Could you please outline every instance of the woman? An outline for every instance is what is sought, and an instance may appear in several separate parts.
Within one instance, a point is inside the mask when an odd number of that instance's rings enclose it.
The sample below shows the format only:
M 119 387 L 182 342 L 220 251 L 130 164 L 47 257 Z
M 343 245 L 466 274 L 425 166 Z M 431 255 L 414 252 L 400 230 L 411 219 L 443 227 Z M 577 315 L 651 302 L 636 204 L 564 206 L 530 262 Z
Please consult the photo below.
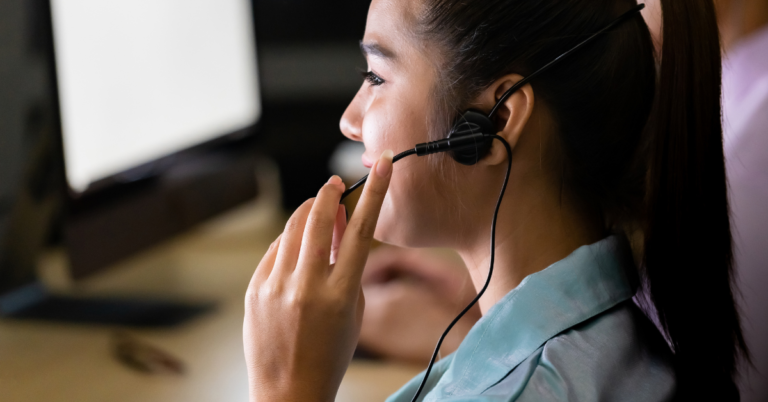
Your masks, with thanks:
M 651 37 L 641 16 L 636 15 L 509 96 L 494 117 L 498 132 L 513 148 L 510 180 L 498 219 L 495 274 L 479 305 L 483 315 L 454 354 L 437 363 L 420 397 L 426 400 L 596 400 L 739 399 L 733 380 L 736 360 L 745 350 L 731 288 L 731 245 L 720 122 L 720 48 L 712 0 L 663 0 L 664 31 L 658 85 Z M 464 167 L 443 156 L 404 159 L 393 169 L 391 149 L 401 151 L 428 140 L 443 138 L 459 112 L 470 108 L 488 112 L 510 86 L 607 25 L 634 4 L 628 0 L 575 1 L 491 0 L 480 2 L 449 0 L 373 0 L 361 46 L 368 61 L 367 79 L 341 119 L 343 134 L 366 145 L 363 161 L 373 172 L 347 227 L 339 200 L 344 187 L 336 176 L 295 213 L 255 271 L 247 296 L 244 335 L 252 400 L 333 400 L 356 343 L 364 305 L 360 279 L 371 237 L 405 247 L 440 246 L 455 248 L 463 258 L 478 289 L 484 285 L 488 269 L 490 220 L 506 168 L 507 154 L 499 140 L 478 164 Z M 631 300 L 640 286 L 663 330 L 664 338 Z M 423 373 L 391 398 L 395 401 L 409 401 L 422 381 Z

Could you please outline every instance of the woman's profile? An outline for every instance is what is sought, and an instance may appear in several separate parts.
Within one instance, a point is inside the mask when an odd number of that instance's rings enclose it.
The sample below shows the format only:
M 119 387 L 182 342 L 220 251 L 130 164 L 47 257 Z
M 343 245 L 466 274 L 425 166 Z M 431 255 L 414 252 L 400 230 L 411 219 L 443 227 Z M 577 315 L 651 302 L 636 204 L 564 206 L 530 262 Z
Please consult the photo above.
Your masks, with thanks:
M 663 43 L 658 56 L 644 19 L 637 13 L 502 100 L 493 118 L 497 133 L 512 147 L 509 181 L 497 220 L 493 279 L 479 303 L 483 315 L 454 353 L 436 363 L 418 400 L 483 401 L 593 400 L 650 401 L 677 399 L 739 400 L 734 378 L 737 359 L 747 356 L 731 285 L 732 250 L 720 118 L 720 46 L 713 0 L 663 0 Z M 491 221 L 509 159 L 505 147 L 497 140 L 477 164 L 465 167 L 442 154 L 404 159 L 393 167 L 393 153 L 445 137 L 457 116 L 469 108 L 488 113 L 508 89 L 637 5 L 634 0 L 569 1 L 535 0 L 372 0 L 361 48 L 368 64 L 364 82 L 342 117 L 341 131 L 366 146 L 363 162 L 372 172 L 348 224 L 339 201 L 346 186 L 335 176 L 316 195 L 296 210 L 255 271 L 245 301 L 244 342 L 252 401 L 333 401 L 359 336 L 364 306 L 361 277 L 372 238 L 404 247 L 451 247 L 461 255 L 478 290 L 488 275 Z M 424 379 L 423 372 L 391 397 L 390 401 L 411 401 Z

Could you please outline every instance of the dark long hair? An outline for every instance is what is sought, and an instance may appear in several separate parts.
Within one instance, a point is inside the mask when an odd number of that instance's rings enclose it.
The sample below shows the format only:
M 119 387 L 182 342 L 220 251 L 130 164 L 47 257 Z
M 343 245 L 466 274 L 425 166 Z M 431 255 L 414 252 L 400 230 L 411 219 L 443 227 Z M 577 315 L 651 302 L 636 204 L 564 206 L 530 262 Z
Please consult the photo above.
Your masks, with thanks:
M 651 35 L 640 14 L 621 25 L 532 82 L 538 101 L 548 106 L 557 127 L 557 161 L 564 190 L 602 212 L 608 230 L 632 230 L 643 234 L 638 245 L 641 275 L 661 327 L 674 351 L 679 397 L 690 398 L 738 400 L 734 379 L 738 354 L 747 355 L 732 291 L 732 249 L 722 139 L 720 98 L 721 60 L 719 37 L 712 0 L 663 0 L 663 43 L 658 74 Z M 446 120 L 497 79 L 509 73 L 528 74 L 604 26 L 635 4 L 635 0 L 483 0 L 425 0 L 417 34 L 428 44 L 439 49 L 438 114 Z

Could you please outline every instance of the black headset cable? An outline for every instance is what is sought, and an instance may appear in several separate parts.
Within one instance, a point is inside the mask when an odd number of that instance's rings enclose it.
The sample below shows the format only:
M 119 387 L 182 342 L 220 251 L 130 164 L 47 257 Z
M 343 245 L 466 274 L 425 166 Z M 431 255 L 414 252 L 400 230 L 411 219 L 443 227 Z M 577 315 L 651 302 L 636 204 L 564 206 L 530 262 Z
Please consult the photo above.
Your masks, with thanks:
M 488 274 L 485 284 L 474 299 L 460 312 L 448 326 L 439 339 L 436 346 L 419 387 L 412 399 L 412 402 L 416 402 L 424 387 L 427 381 L 445 337 L 455 325 L 479 300 L 488 288 L 492 276 L 495 259 L 495 246 L 497 219 L 503 197 L 508 184 L 511 167 L 512 157 L 512 153 L 510 145 L 503 137 L 493 134 L 489 136 L 502 142 L 507 152 L 507 167 L 502 187 L 498 197 L 493 216 L 491 227 L 490 258 Z

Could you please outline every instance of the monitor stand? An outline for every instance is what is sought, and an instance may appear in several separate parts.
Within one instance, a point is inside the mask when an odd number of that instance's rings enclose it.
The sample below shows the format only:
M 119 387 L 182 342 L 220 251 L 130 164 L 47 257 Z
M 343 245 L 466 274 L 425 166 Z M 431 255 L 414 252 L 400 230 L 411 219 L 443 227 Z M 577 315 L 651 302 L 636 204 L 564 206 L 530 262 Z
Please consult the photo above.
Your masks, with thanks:
M 156 299 L 117 297 L 83 297 L 51 294 L 40 283 L 34 283 L 0 296 L 0 316 L 5 318 L 42 320 L 88 324 L 113 325 L 132 327 L 168 327 L 177 325 L 213 309 L 214 304 L 201 302 L 193 303 Z

